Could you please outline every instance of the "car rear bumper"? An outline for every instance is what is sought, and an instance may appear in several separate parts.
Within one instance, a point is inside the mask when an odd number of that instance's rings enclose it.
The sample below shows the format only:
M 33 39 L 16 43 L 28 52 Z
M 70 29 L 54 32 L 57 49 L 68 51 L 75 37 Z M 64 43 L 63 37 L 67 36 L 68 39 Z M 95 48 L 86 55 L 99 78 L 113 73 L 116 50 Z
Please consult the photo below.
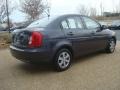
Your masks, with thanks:
M 13 46 L 10 46 L 10 50 L 12 55 L 13 56 L 17 59 L 25 62 L 39 62 L 43 61 L 47 62 L 51 61 L 51 57 L 49 51 L 50 50 L 41 49 L 43 48 L 39 49 L 20 49 Z

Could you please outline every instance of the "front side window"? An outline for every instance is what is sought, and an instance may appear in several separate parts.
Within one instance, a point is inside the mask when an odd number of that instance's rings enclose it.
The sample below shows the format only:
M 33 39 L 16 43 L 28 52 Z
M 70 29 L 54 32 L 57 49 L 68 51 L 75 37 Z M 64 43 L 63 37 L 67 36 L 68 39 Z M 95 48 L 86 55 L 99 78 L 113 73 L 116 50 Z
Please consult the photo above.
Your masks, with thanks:
M 99 24 L 97 23 L 93 20 L 87 17 L 83 17 L 83 19 L 85 23 L 87 28 L 90 29 L 95 29 L 99 27 Z

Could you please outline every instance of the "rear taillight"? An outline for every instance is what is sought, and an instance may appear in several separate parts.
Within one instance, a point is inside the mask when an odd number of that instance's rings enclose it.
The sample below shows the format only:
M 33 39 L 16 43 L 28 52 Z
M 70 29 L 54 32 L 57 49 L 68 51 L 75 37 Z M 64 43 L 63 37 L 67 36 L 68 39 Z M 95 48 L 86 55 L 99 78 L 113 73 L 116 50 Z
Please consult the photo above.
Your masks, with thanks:
M 43 35 L 39 32 L 32 32 L 32 33 L 29 40 L 29 47 L 32 47 L 30 48 L 34 47 L 38 47 L 42 46 Z

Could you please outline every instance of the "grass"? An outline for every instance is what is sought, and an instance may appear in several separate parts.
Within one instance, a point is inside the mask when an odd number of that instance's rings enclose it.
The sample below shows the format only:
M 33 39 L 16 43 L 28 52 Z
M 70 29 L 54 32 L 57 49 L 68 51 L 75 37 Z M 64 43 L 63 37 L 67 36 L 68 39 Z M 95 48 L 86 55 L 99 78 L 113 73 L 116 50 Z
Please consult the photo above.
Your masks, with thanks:
M 6 48 L 10 45 L 11 41 L 11 34 L 10 34 L 7 32 L 0 32 L 0 50 L 2 48 Z
M 120 16 L 116 17 L 110 17 L 100 16 L 96 16 L 98 17 L 93 17 L 97 20 L 104 20 L 102 21 L 107 20 L 112 20 L 110 21 L 116 20 L 120 20 Z

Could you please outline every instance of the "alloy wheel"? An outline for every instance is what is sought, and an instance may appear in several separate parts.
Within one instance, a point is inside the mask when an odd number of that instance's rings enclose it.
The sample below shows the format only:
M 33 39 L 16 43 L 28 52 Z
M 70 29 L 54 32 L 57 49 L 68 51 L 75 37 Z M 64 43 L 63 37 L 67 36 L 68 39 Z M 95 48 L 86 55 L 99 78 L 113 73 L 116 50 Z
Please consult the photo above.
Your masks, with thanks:
M 59 67 L 63 69 L 68 67 L 69 63 L 70 63 L 71 57 L 69 53 L 64 51 L 65 52 L 61 52 L 59 55 L 58 59 L 58 63 Z

